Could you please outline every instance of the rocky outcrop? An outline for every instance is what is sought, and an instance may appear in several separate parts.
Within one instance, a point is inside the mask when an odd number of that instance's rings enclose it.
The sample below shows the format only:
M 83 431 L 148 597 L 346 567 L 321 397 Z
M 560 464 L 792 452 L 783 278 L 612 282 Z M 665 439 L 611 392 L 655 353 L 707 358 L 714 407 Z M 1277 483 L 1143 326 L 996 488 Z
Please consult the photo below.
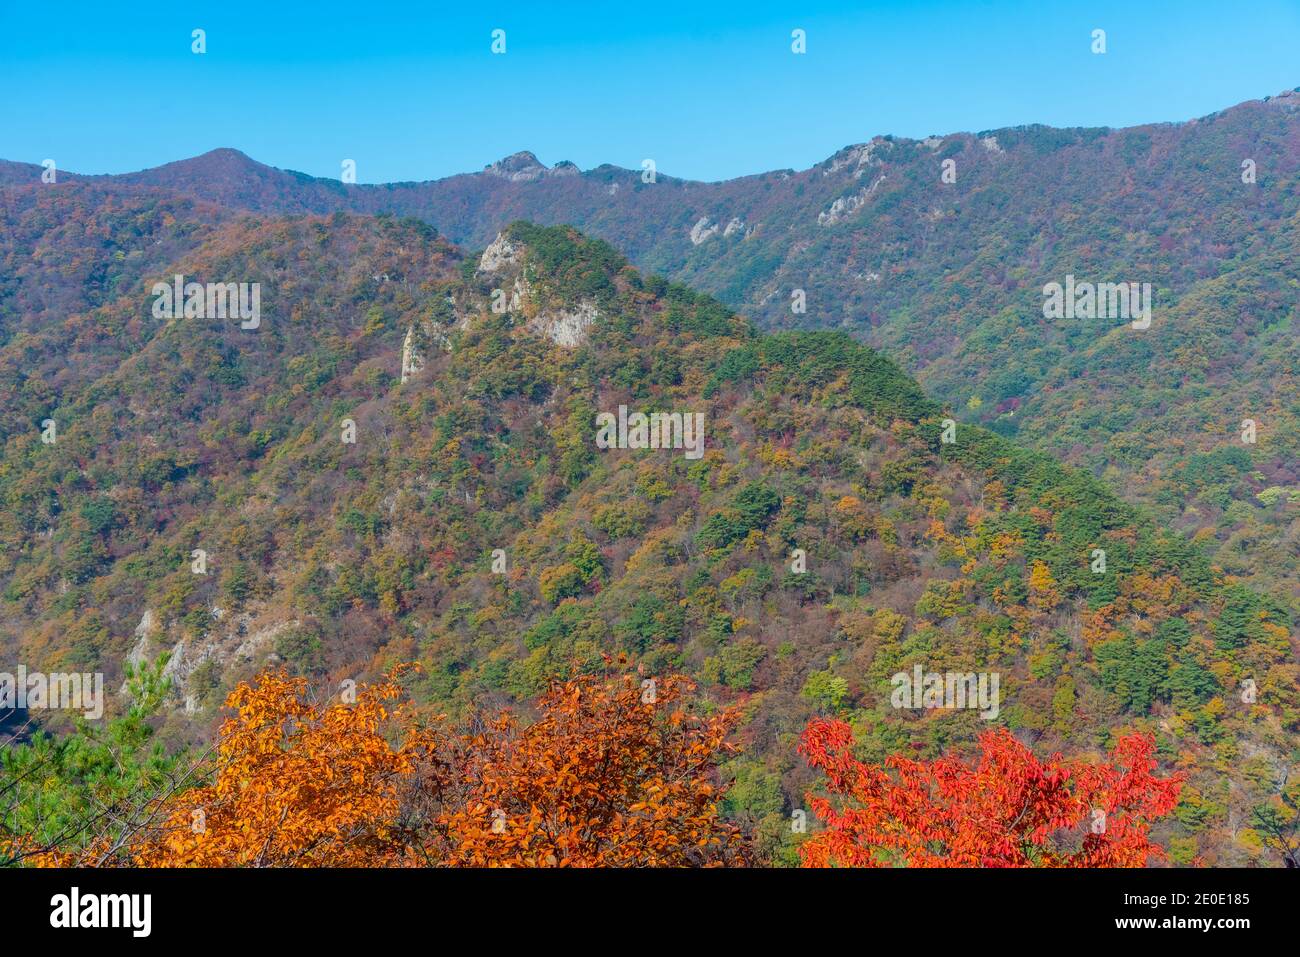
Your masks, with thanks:
M 504 234 L 498 234 L 483 252 L 477 270 L 477 274 L 491 274 L 499 272 L 509 267 L 519 266 L 521 259 L 522 250 L 511 242 Z
M 135 640 L 125 659 L 126 666 L 135 667 L 151 660 L 157 653 L 156 645 L 161 633 L 152 610 L 146 608 L 134 632 Z M 126 693 L 126 681 L 119 687 L 119 693 Z
M 1300 88 L 1293 90 L 1285 90 L 1275 96 L 1265 97 L 1264 102 L 1272 108 L 1285 110 L 1289 112 L 1300 110 Z
M 520 151 L 491 164 L 485 168 L 485 173 L 511 182 L 529 182 L 547 178 L 557 178 L 579 176 L 581 171 L 572 161 L 562 161 L 550 168 L 541 163 L 531 151 Z
M 485 173 L 513 182 L 525 182 L 539 179 L 546 174 L 547 169 L 530 151 L 521 151 L 494 162 L 485 168 Z
M 730 219 L 724 227 L 721 223 L 715 223 L 708 217 L 702 217 L 691 227 L 690 238 L 692 244 L 698 246 L 716 236 L 731 237 L 737 234 L 744 236 L 748 235 L 750 231 L 746 226 L 743 220 L 737 217 Z
M 421 371 L 424 367 L 424 358 L 417 349 L 416 340 L 416 327 L 413 325 L 409 327 L 403 343 L 401 362 L 401 371 L 400 380 L 403 385 L 414 375 Z
M 511 313 L 522 312 L 528 316 L 527 327 L 531 332 L 545 336 L 558 346 L 574 348 L 586 343 L 588 330 L 600 315 L 594 301 L 583 300 L 572 306 L 559 308 L 546 304 L 530 280 L 525 269 L 524 248 L 500 233 L 482 253 L 476 274 L 492 277 L 500 285 L 492 291 L 495 298 L 504 295 L 504 308 Z
M 298 619 L 275 621 L 254 629 L 255 616 L 247 611 L 230 617 L 218 607 L 211 610 L 213 622 L 212 629 L 199 638 L 176 638 L 175 630 L 164 627 L 150 608 L 145 610 L 134 632 L 136 640 L 126 658 L 127 664 L 134 666 L 154 661 L 164 649 L 169 653 L 162 674 L 171 683 L 170 698 L 175 705 L 192 714 L 198 710 L 197 698 L 189 691 L 190 679 L 205 662 L 214 661 L 223 668 L 228 665 L 261 666 L 274 659 L 274 639 L 287 630 L 302 625 Z M 126 694 L 127 685 L 124 681 L 118 693 Z
M 852 195 L 838 198 L 825 210 L 818 214 L 818 224 L 825 226 L 833 225 L 843 220 L 861 208 L 887 177 L 883 173 L 868 186 L 864 187 Z
M 690 231 L 690 240 L 692 244 L 698 246 L 714 236 L 720 231 L 721 225 L 712 222 L 709 217 L 701 217 L 692 227 Z
M 822 171 L 822 176 L 829 176 L 846 169 L 851 170 L 854 178 L 860 178 L 868 168 L 880 165 L 879 152 L 892 146 L 891 142 L 877 137 L 867 144 L 859 144 L 842 149 L 830 158 Z
M 571 310 L 555 310 L 541 312 L 528 321 L 528 328 L 532 331 L 544 335 L 557 345 L 567 348 L 575 348 L 587 342 L 588 330 L 598 317 L 599 313 L 594 303 L 584 300 Z

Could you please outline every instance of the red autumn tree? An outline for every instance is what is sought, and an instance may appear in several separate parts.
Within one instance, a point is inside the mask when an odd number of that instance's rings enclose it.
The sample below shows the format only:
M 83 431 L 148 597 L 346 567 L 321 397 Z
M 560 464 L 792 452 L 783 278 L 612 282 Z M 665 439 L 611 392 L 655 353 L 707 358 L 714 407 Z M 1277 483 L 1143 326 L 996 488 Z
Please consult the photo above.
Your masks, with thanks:
M 1153 737 L 1134 734 L 1118 740 L 1109 763 L 1064 760 L 1058 753 L 1043 762 L 1003 728 L 980 736 L 981 757 L 974 766 L 948 755 L 927 763 L 891 756 L 883 768 L 863 763 L 852 755 L 853 735 L 847 723 L 819 718 L 806 727 L 799 747 L 811 766 L 825 773 L 827 791 L 838 800 L 809 795 L 810 806 L 826 827 L 799 847 L 803 866 L 1022 867 L 1141 867 L 1164 852 L 1149 839 L 1151 824 L 1174 808 L 1182 782 L 1181 775 L 1156 779 Z

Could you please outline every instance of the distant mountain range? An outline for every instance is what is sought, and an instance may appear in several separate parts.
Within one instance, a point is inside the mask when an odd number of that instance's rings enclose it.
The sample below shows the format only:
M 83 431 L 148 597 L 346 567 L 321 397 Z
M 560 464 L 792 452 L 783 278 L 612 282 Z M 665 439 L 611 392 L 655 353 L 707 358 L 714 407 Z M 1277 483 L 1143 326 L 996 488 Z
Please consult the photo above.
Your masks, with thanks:
M 46 313 L 93 304 L 96 282 L 130 283 L 240 213 L 295 215 L 347 212 L 419 218 L 459 245 L 482 249 L 512 220 L 572 224 L 611 243 L 639 267 L 711 293 L 767 328 L 841 328 L 895 358 L 960 419 L 985 425 L 1110 479 L 1127 497 L 1155 508 L 1172 525 L 1218 542 L 1216 557 L 1231 572 L 1300 599 L 1300 349 L 1296 323 L 1300 211 L 1300 92 L 1288 91 L 1193 121 L 1114 130 L 1025 127 L 913 140 L 882 136 L 844 149 L 815 167 L 705 184 L 608 165 L 584 172 L 567 162 L 549 168 L 524 151 L 477 172 L 424 183 L 352 185 L 261 165 L 232 149 L 128 175 L 83 177 L 60 171 L 59 186 L 84 190 L 91 205 L 149 203 L 167 212 L 141 228 L 154 239 L 124 261 L 86 262 L 81 282 L 62 281 L 40 272 L 41 244 L 97 242 L 44 222 L 41 166 L 0 162 L 7 268 L 0 280 L 0 328 L 37 324 Z M 1043 287 L 1072 282 L 1151 284 L 1152 328 L 1137 331 L 1122 317 L 1045 318 Z M 1256 424 L 1254 444 L 1240 440 L 1247 419 Z

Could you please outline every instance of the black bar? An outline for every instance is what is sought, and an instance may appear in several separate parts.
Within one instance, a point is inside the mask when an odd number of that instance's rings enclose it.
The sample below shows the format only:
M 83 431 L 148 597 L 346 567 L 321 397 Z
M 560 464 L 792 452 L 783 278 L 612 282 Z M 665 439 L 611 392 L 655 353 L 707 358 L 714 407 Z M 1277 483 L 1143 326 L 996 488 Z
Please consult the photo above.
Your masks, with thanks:
M 440 947 L 518 940 L 536 947 L 588 940 L 638 948 L 677 935 L 683 944 L 715 935 L 724 942 L 752 936 L 761 943 L 779 933 L 856 938 L 864 948 L 883 940 L 974 941 L 966 934 L 986 932 L 1008 942 L 1114 939 L 1185 941 L 1193 935 L 1229 945 L 1257 932 L 1279 936 L 1293 931 L 1297 884 L 1295 871 L 1257 869 L 1053 871 L 889 870 L 545 870 L 11 870 L 0 871 L 0 908 L 17 939 L 112 940 L 129 948 L 141 945 L 284 943 L 400 947 L 399 941 L 412 934 Z M 69 894 L 75 885 L 82 901 L 94 894 L 150 894 L 149 937 L 136 938 L 130 928 L 52 928 L 53 896 Z M 1188 926 L 1177 921 L 1237 921 L 1244 918 L 1249 926 Z M 1125 919 L 1155 920 L 1155 927 L 1118 926 Z

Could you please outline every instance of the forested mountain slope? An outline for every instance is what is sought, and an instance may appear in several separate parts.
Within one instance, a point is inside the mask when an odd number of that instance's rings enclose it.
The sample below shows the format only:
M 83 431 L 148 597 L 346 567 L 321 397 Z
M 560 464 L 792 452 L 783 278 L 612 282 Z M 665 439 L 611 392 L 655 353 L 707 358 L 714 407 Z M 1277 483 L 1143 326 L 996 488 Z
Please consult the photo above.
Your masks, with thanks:
M 600 667 L 602 654 L 625 653 L 646 676 L 681 670 L 698 677 L 711 701 L 743 704 L 742 753 L 730 766 L 726 813 L 757 832 L 766 859 L 787 860 L 794 840 L 788 821 L 812 779 L 794 744 L 811 715 L 838 714 L 855 724 L 864 757 L 970 749 L 979 730 L 1002 724 L 1042 751 L 1098 754 L 1121 729 L 1154 731 L 1163 766 L 1191 773 L 1176 817 L 1158 835 L 1177 863 L 1280 863 L 1247 817 L 1281 788 L 1296 757 L 1300 688 L 1293 617 L 1279 600 L 1233 581 L 1192 542 L 1093 477 L 978 426 L 957 422 L 889 359 L 839 332 L 761 334 L 715 299 L 634 269 L 610 247 L 566 229 L 514 224 L 480 256 L 464 254 L 417 220 L 346 215 L 276 219 L 239 214 L 177 248 L 174 260 L 138 262 L 160 209 L 133 210 L 121 286 L 105 280 L 79 311 L 24 327 L 18 307 L 0 353 L 0 581 L 4 638 L 35 666 L 117 669 L 121 660 L 167 652 L 178 693 L 169 733 L 188 738 L 211 726 L 224 688 L 277 661 L 324 684 L 371 676 L 397 661 L 419 661 L 411 691 L 430 711 L 459 717 L 536 697 L 549 680 Z M 234 319 L 155 318 L 150 283 L 179 273 L 202 282 L 260 282 L 261 324 L 250 330 Z M 997 714 L 893 706 L 890 677 L 915 668 L 999 675 Z M 596 416 L 620 409 L 703 416 L 702 448 L 600 448 Z M 43 420 L 58 423 L 57 442 L 42 442 Z
M 1155 509 L 1161 520 L 1208 539 L 1225 568 L 1294 602 L 1300 599 L 1300 415 L 1297 403 L 1297 171 L 1300 167 L 1300 93 L 1286 92 L 1193 121 L 1116 130 L 1025 127 L 911 140 L 883 136 L 845 149 L 815 167 L 704 184 L 605 165 L 583 173 L 570 163 L 547 168 L 527 152 L 508 157 L 482 172 L 423 183 L 352 185 L 266 167 L 230 149 L 120 177 L 79 177 L 64 172 L 52 190 L 92 188 L 119 209 L 180 196 L 228 210 L 283 214 L 386 211 L 427 221 L 453 241 L 481 249 L 512 219 L 571 224 L 609 241 L 639 266 L 708 292 L 767 327 L 843 328 L 895 359 L 963 421 L 980 423 L 1110 480 L 1125 498 Z M 1043 286 L 1080 281 L 1150 283 L 1154 308 L 1150 329 L 1134 330 L 1124 318 L 1045 319 Z M 13 163 L 0 167 L 3 202 L 30 227 L 42 167 Z M 83 294 L 73 274 L 50 273 L 38 296 L 73 299 Z M 200 231 L 214 220 L 205 207 L 202 215 L 177 218 Z M 1240 440 L 1245 419 L 1256 423 L 1253 443 Z M 129 264 L 104 263 L 105 270 L 129 278 Z

